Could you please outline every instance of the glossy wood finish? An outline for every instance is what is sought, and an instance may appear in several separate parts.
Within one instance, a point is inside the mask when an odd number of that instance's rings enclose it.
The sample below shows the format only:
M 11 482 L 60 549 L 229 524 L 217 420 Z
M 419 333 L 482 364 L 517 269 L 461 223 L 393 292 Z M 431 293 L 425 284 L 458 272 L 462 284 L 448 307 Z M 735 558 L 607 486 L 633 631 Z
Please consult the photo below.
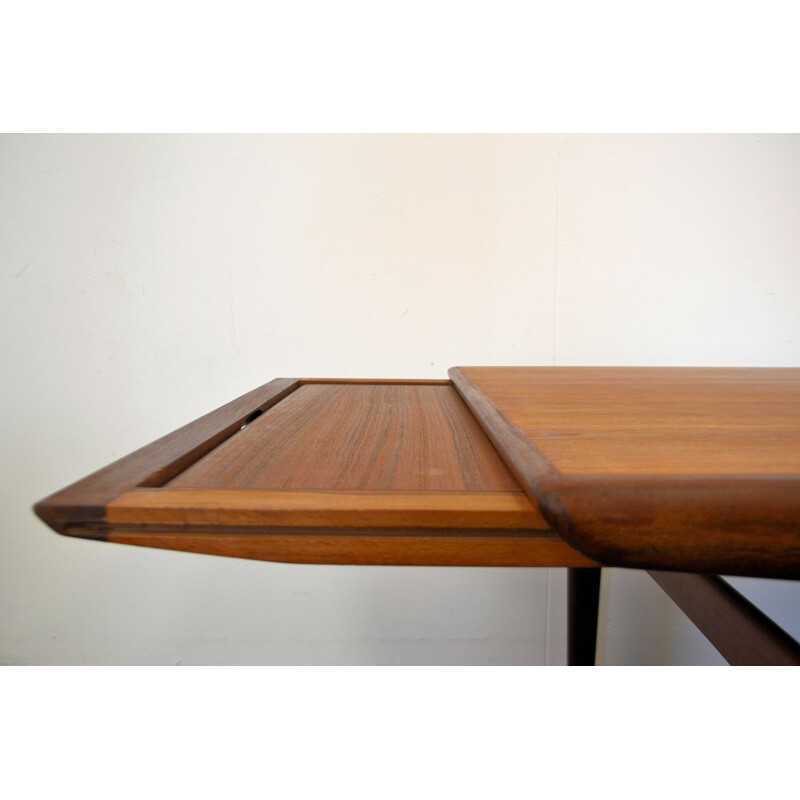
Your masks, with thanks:
M 800 369 L 555 368 L 453 368 L 451 379 L 516 478 L 538 505 L 546 520 L 572 545 L 600 563 L 630 567 L 800 578 Z
M 301 491 L 371 490 L 375 491 L 520 492 L 520 488 L 452 386 L 446 385 L 339 384 L 308 384 L 301 387 L 246 428 L 170 481 L 168 488 L 196 488 Z
M 532 502 L 520 488 L 451 384 L 443 381 L 375 381 L 283 380 L 270 383 L 36 505 L 37 514 L 62 533 L 115 542 L 240 557 L 320 563 L 521 566 L 591 566 L 595 564 L 555 535 Z
M 800 644 L 726 582 L 717 576 L 655 571 L 650 571 L 650 575 L 695 624 L 721 654 L 732 665 L 751 666 L 800 665 Z

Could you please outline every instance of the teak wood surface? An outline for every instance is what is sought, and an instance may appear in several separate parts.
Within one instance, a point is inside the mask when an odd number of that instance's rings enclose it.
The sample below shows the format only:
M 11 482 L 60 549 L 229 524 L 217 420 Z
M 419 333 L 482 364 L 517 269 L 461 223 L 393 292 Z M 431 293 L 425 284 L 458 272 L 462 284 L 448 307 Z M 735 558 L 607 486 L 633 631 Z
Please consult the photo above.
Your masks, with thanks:
M 451 368 L 451 379 L 511 471 L 553 528 L 577 549 L 602 564 L 661 570 L 800 578 L 800 369 L 658 368 L 491 368 Z
M 49 497 L 35 507 L 41 518 L 60 533 L 126 543 L 242 557 L 320 563 L 546 566 L 575 567 L 600 565 L 789 578 L 800 578 L 800 369 L 584 368 L 452 368 L 449 381 L 275 380 Z
M 573 549 L 544 521 L 535 503 L 527 497 L 449 381 L 355 381 L 278 379 L 246 395 L 55 494 L 35 506 L 40 517 L 60 533 L 121 543 L 256 559 L 316 563 L 513 566 L 594 566 L 594 562 Z

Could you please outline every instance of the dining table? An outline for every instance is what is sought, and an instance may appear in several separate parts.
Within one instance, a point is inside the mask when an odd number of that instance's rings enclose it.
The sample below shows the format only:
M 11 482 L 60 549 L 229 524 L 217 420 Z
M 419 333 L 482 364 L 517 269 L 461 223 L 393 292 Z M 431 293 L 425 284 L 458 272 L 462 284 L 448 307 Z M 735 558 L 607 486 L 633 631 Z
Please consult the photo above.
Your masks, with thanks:
M 800 644 L 739 592 L 722 575 L 800 580 L 800 369 L 749 367 L 456 366 L 441 380 L 277 378 L 36 503 L 35 513 L 59 534 L 101 541 L 230 557 L 313 564 L 560 568 L 567 569 L 567 663 L 574 666 L 595 664 L 600 587 L 604 567 L 646 571 L 732 665 L 798 665 Z

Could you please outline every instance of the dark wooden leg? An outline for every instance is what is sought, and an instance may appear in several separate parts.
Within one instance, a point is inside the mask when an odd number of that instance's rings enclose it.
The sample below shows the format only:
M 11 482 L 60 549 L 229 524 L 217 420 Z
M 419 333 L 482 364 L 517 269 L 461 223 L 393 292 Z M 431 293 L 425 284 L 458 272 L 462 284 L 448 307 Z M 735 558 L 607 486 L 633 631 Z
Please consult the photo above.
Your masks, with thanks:
M 682 610 L 731 665 L 800 665 L 800 644 L 719 576 L 660 571 L 649 571 L 650 575 Z
M 595 659 L 601 568 L 568 568 L 568 666 L 594 666 Z

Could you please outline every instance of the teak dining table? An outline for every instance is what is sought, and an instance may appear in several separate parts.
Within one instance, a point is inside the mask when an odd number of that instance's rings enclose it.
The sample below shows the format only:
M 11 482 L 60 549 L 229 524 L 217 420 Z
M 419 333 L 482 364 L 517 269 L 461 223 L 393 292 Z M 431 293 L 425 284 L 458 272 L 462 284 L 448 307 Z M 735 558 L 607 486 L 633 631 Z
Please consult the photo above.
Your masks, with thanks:
M 37 515 L 61 534 L 125 544 L 262 560 L 325 564 L 556 567 L 568 569 L 568 663 L 594 664 L 601 567 L 645 569 L 732 664 L 800 664 L 800 645 L 717 574 L 800 579 L 800 368 L 462 367 L 449 370 L 449 380 L 276 379 L 37 503 Z

